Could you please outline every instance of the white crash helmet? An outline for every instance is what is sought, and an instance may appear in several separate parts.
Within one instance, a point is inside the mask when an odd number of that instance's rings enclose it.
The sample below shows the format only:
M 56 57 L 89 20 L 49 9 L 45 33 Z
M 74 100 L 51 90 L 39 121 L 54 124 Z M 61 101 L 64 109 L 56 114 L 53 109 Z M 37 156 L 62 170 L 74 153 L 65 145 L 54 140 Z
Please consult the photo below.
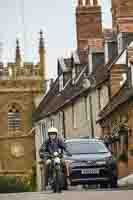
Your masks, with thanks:
M 58 134 L 58 130 L 54 127 L 52 127 L 48 129 L 48 135 L 55 134 L 57 135 Z

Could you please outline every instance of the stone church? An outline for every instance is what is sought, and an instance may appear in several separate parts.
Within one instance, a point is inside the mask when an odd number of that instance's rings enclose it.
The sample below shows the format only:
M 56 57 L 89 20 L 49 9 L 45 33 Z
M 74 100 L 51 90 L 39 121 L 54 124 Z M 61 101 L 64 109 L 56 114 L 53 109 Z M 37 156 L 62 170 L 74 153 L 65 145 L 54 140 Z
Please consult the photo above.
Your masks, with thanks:
M 16 57 L 14 63 L 8 63 L 6 67 L 3 63 L 0 63 L 0 117 L 1 121 L 0 126 L 0 175 L 14 175 L 21 176 L 30 174 L 33 165 L 35 160 L 34 130 L 32 132 L 32 114 L 36 106 L 35 104 L 35 100 L 41 97 L 45 92 L 45 82 L 46 78 L 45 65 L 45 50 L 42 30 L 40 33 L 39 56 L 39 62 L 35 65 L 32 63 L 22 62 L 19 44 L 19 42 L 17 39 L 16 46 Z

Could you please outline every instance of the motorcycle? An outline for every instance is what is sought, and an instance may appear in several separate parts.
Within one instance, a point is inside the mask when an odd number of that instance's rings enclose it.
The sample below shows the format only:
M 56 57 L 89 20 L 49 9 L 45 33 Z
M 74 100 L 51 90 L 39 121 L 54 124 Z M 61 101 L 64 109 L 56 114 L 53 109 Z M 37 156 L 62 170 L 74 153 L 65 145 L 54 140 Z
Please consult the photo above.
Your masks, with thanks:
M 54 152 L 52 156 L 51 154 L 51 173 L 49 177 L 49 184 L 50 184 L 53 191 L 54 192 L 61 192 L 62 190 L 64 185 L 65 177 L 63 165 L 61 159 L 62 155 L 57 152 Z

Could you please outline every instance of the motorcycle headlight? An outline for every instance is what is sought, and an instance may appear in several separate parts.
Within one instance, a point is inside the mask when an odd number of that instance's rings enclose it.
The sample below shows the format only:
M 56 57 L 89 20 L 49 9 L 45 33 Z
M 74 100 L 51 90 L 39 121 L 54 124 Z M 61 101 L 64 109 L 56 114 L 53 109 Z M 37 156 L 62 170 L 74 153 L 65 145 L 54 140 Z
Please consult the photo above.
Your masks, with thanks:
M 56 157 L 59 155 L 58 152 L 54 152 L 53 156 L 54 155 Z

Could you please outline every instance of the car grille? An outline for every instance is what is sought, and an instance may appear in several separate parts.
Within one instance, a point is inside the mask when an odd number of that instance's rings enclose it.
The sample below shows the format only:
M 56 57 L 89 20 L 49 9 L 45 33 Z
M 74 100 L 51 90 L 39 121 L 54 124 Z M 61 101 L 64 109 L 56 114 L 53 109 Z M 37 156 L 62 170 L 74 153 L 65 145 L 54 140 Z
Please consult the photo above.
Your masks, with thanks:
M 100 169 L 99 174 L 83 174 L 82 175 L 81 170 L 72 171 L 72 178 L 78 178 L 83 177 L 81 178 L 91 177 L 89 178 L 93 177 L 91 178 L 96 177 L 98 178 L 99 176 L 99 178 L 102 177 L 108 177 L 109 175 L 108 171 L 103 169 Z
M 98 177 L 96 178 L 101 177 L 105 177 L 109 176 L 109 171 L 106 165 L 100 165 L 100 166 L 96 164 L 96 162 L 89 163 L 85 162 L 76 162 L 71 165 L 72 173 L 72 178 L 78 178 L 83 177 L 81 178 L 91 177 L 89 178 Z M 95 172 L 87 174 L 82 174 L 82 170 L 87 170 L 90 169 L 98 169 L 99 171 L 98 175 L 97 172 L 95 175 Z
M 87 161 L 83 161 L 81 162 L 73 162 L 71 165 L 71 167 L 75 169 L 85 168 L 88 167 L 86 168 L 91 167 L 89 168 L 96 167 L 94 168 L 101 167 L 106 167 L 106 165 L 104 164 L 100 165 L 96 164 L 96 161 L 89 162 Z

